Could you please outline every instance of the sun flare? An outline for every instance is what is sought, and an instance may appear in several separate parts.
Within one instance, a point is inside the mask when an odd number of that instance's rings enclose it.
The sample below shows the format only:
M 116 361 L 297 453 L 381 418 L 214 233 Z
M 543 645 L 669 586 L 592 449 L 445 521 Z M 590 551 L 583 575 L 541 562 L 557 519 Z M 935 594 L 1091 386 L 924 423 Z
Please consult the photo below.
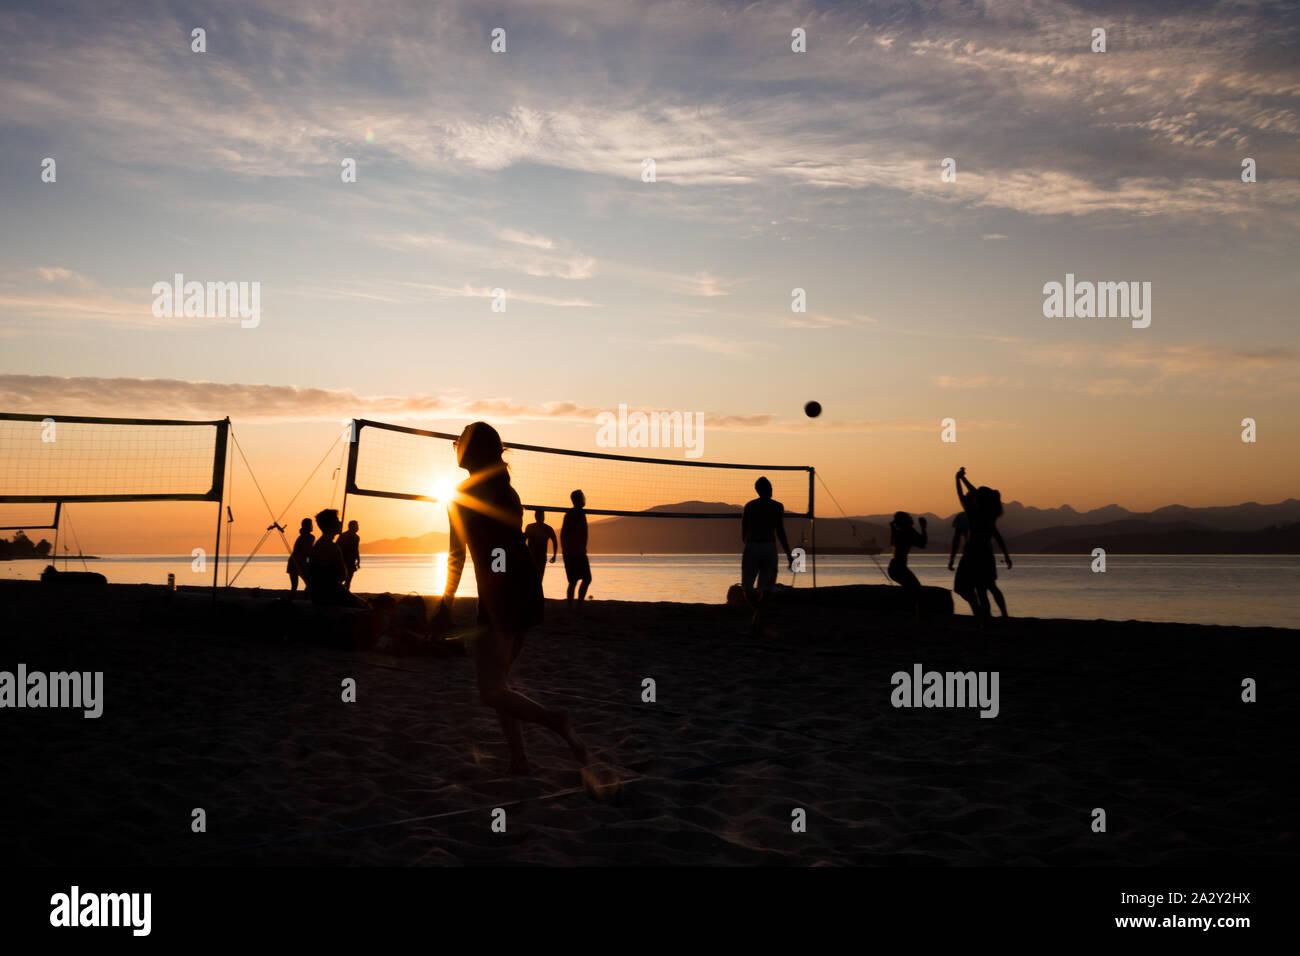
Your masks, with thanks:
M 441 477 L 434 480 L 429 493 L 433 500 L 440 502 L 450 502 L 455 498 L 457 485 L 455 481 L 449 477 Z

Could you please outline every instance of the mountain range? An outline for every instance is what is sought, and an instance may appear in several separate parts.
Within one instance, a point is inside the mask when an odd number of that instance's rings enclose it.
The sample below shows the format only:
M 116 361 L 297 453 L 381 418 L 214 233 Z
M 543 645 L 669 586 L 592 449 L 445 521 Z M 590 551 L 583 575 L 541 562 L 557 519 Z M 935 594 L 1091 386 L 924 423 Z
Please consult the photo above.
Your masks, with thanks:
M 1046 509 L 1007 502 L 998 525 L 1012 553 L 1088 553 L 1097 546 L 1115 553 L 1300 553 L 1300 500 L 1290 498 L 1275 504 L 1244 503 L 1239 505 L 1193 508 L 1175 504 L 1141 514 L 1113 504 L 1081 513 L 1067 505 Z M 739 553 L 741 545 L 738 519 L 670 519 L 640 516 L 608 518 L 591 517 L 589 524 L 589 552 L 593 553 Z M 888 550 L 890 513 L 844 518 L 821 517 L 816 523 L 817 545 L 822 552 L 859 552 L 866 546 Z M 423 535 L 362 543 L 363 554 L 427 553 L 447 550 L 447 533 L 434 531 Z M 955 512 L 945 516 L 929 513 L 929 552 L 948 551 Z M 659 506 L 649 511 L 706 512 L 733 511 L 739 519 L 740 505 L 712 502 L 688 501 Z M 812 548 L 809 521 L 791 518 L 785 522 L 790 546 Z

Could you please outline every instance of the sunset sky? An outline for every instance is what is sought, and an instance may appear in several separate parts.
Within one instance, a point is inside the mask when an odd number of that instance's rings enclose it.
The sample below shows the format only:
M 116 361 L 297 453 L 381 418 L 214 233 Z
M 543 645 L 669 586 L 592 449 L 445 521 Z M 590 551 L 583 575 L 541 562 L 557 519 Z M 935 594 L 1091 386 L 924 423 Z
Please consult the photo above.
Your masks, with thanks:
M 1042 507 L 1219 505 L 1300 495 L 1300 242 L 1300 20 L 1292 3 L 930 3 L 306 2 L 271 0 L 261 4 L 129 3 L 129 18 L 95 4 L 9 3 L 0 15 L 0 412 L 230 418 L 277 512 L 353 414 L 450 432 L 481 416 L 512 441 L 596 450 L 596 413 L 620 406 L 704 413 L 704 459 L 814 465 L 849 514 L 955 509 L 951 473 L 959 464 L 1010 499 Z M 212 505 L 79 506 L 88 550 L 165 550 L 211 539 Z M 1043 285 L 1077 279 L 1152 283 L 1152 322 L 1043 317 Z M 151 286 L 178 273 L 193 281 L 261 282 L 261 320 L 153 317 Z M 436 506 L 369 502 L 359 511 L 371 539 L 439 527 Z M 261 536 L 266 511 L 240 471 L 235 474 L 236 550 Z M 303 516 L 329 503 L 333 461 L 304 495 Z M 1258 421 L 1258 443 L 1240 441 L 1244 417 Z M 940 421 L 956 419 L 957 443 L 940 442 Z M 57 160 L 57 182 L 41 182 L 43 158 Z M 206 30 L 207 53 L 191 52 L 193 28 Z M 1258 183 L 1241 182 L 1244 158 L 1256 160 Z M 791 312 L 793 288 L 806 290 L 807 313 Z M 795 27 L 807 30 L 807 53 L 790 50 Z M 345 158 L 357 160 L 357 183 L 340 181 Z M 506 29 L 506 53 L 490 52 L 495 27 Z M 1106 53 L 1090 51 L 1095 27 L 1106 29 Z M 495 287 L 508 290 L 505 313 L 490 308 Z M 956 159 L 956 182 L 941 181 L 943 158 Z M 641 181 L 644 158 L 655 159 L 657 182 Z M 816 421 L 801 412 L 810 398 L 826 408 Z

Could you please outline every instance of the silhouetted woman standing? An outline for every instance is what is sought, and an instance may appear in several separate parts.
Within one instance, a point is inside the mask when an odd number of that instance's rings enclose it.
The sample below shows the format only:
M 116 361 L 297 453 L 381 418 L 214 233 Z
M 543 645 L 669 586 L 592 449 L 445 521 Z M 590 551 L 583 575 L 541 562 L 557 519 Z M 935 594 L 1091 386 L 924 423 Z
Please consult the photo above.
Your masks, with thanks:
M 450 535 L 447 583 L 438 615 L 447 616 L 464 568 L 466 547 L 473 561 L 478 591 L 478 620 L 483 627 L 475 646 L 478 689 L 482 702 L 496 710 L 510 750 L 510 773 L 531 774 L 524 747 L 522 721 L 541 724 L 566 740 L 579 762 L 587 762 L 586 748 L 574 732 L 567 711 L 545 707 L 509 687 L 507 681 L 512 664 L 519 655 L 528 629 L 542 622 L 544 605 L 541 582 L 522 535 L 523 507 L 511 484 L 499 434 L 488 423 L 476 422 L 467 426 L 456 443 L 458 464 L 471 474 L 458 487 L 454 501 L 448 505 Z

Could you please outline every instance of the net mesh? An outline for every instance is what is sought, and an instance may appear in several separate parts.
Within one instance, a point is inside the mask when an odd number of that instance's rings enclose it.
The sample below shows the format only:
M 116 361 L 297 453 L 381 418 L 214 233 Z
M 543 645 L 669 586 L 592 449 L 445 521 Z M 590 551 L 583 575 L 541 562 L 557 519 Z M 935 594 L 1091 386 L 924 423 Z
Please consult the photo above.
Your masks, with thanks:
M 24 529 L 43 529 L 55 527 L 57 505 L 53 503 L 0 503 L 0 531 Z
M 0 416 L 0 501 L 48 501 L 176 499 L 216 499 L 220 493 L 218 458 L 225 454 L 221 423 L 192 423 L 44 418 Z
M 511 446 L 507 443 L 505 459 L 510 468 L 511 480 L 526 509 L 565 510 L 571 507 L 570 491 L 583 489 L 589 514 L 641 515 L 654 509 L 656 514 L 698 517 L 732 515 L 755 496 L 754 481 L 763 474 L 772 482 L 775 497 L 793 518 L 810 513 L 809 468 L 796 466 L 722 465 L 679 460 L 614 457 L 564 450 Z M 350 460 L 349 493 L 444 500 L 467 474 L 457 466 L 452 434 L 414 433 L 381 423 L 358 422 L 355 448 Z M 685 509 L 665 506 L 693 503 Z

